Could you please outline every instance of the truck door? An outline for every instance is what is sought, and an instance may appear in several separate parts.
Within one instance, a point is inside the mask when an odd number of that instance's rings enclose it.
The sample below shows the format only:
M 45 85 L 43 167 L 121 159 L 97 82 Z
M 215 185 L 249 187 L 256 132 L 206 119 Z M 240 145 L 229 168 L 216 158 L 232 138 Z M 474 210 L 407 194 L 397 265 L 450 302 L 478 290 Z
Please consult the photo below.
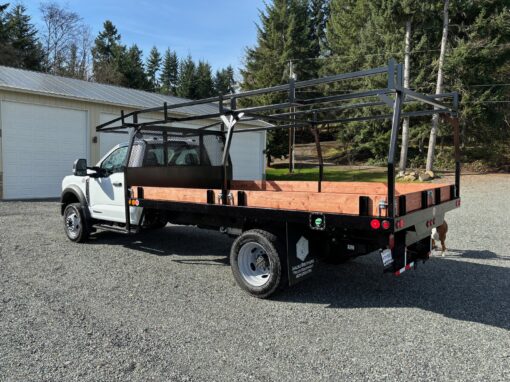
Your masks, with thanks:
M 123 169 L 125 158 L 127 154 L 128 146 L 121 146 L 113 151 L 101 162 L 99 167 L 106 172 L 106 176 L 94 178 L 91 177 L 89 181 L 89 194 L 92 217 L 98 219 L 125 223 L 124 192 L 124 174 Z

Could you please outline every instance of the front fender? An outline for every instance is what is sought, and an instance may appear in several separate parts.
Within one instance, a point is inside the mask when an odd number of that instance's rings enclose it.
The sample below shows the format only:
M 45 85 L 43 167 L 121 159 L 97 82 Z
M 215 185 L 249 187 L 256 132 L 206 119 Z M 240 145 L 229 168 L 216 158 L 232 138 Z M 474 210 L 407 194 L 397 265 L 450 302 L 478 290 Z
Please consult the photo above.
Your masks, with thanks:
M 77 199 L 83 208 L 86 214 L 88 214 L 88 202 L 82 190 L 76 185 L 69 185 L 62 191 L 61 198 L 61 215 L 63 215 L 65 209 L 68 204 Z

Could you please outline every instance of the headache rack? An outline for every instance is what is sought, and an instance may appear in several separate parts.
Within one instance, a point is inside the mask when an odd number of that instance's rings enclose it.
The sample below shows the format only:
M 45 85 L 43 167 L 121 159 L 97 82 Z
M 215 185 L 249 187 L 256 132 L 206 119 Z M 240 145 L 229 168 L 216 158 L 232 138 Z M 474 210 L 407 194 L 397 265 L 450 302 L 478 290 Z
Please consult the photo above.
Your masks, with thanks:
M 350 122 L 382 120 L 391 120 L 391 133 L 387 164 L 387 217 L 393 218 L 397 215 L 395 185 L 395 161 L 401 119 L 405 117 L 420 117 L 438 114 L 452 125 L 455 162 L 455 184 L 451 190 L 451 199 L 458 199 L 460 189 L 460 162 L 458 110 L 459 97 L 457 92 L 429 95 L 416 92 L 403 86 L 403 66 L 390 59 L 388 66 L 303 81 L 290 80 L 287 84 L 232 94 L 226 94 L 204 99 L 184 102 L 139 110 L 128 113 L 121 112 L 121 116 L 97 127 L 97 132 L 129 132 L 129 146 L 126 162 L 127 169 L 134 143 L 139 133 L 161 137 L 164 145 L 173 138 L 196 137 L 203 153 L 203 141 L 218 136 L 222 141 L 222 151 L 214 169 L 221 172 L 221 204 L 228 204 L 231 167 L 229 160 L 229 153 L 233 135 L 277 129 L 310 128 L 314 136 L 319 160 L 319 175 L 317 181 L 317 191 L 321 192 L 323 177 L 323 162 L 319 133 L 322 128 L 339 128 Z M 333 94 L 340 83 L 347 81 L 374 77 L 385 85 L 376 89 Z M 126 210 L 126 229 L 130 230 L 128 180 L 125 184 Z M 149 113 L 158 113 L 162 118 L 149 122 L 139 122 L 140 116 Z M 366 115 L 345 117 L 339 115 L 354 110 L 366 110 Z M 236 123 L 251 120 L 254 127 L 236 129 Z M 186 122 L 193 122 L 198 127 L 194 128 L 171 126 Z M 297 97 L 304 88 L 312 97 Z M 406 104 L 415 104 L 412 111 L 403 111 Z M 192 107 L 202 112 L 191 114 L 188 109 Z M 360 198 L 360 212 L 362 207 L 362 198 Z M 239 106 L 255 104 L 258 106 Z

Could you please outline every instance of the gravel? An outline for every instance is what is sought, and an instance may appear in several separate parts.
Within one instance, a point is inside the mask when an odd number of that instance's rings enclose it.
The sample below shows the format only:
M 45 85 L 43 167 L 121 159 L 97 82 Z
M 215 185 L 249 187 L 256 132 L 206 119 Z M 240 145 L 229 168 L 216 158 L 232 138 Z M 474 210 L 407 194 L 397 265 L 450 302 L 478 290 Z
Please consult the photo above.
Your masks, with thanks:
M 321 266 L 315 277 L 269 300 L 251 298 L 236 286 L 226 260 L 232 240 L 223 235 L 190 227 L 170 226 L 159 233 L 148 233 L 133 237 L 106 232 L 98 234 L 87 244 L 73 244 L 65 238 L 57 202 L 0 202 L 0 381 L 81 380 L 264 381 L 355 380 L 372 381 L 447 380 L 510 381 L 510 177 L 506 175 L 464 177 L 462 208 L 448 214 L 449 232 L 447 245 L 450 249 L 445 257 L 435 256 L 425 264 L 399 278 L 382 274 L 378 259 L 369 255 L 344 265 L 332 267 Z

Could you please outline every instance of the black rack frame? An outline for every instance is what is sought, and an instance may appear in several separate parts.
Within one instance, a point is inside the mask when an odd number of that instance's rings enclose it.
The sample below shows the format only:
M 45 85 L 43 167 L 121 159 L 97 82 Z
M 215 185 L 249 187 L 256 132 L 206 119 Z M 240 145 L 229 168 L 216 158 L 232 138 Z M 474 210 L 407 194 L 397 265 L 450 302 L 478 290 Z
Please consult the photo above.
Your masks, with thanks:
M 96 127 L 97 132 L 118 132 L 124 129 L 129 129 L 129 146 L 126 162 L 126 166 L 129 161 L 134 141 L 138 132 L 161 133 L 165 142 L 168 136 L 174 134 L 181 136 L 188 134 L 219 134 L 210 128 L 219 127 L 225 143 L 222 159 L 223 172 L 222 191 L 222 203 L 226 205 L 229 184 L 227 172 L 229 153 L 233 134 L 293 128 L 311 128 L 315 138 L 319 160 L 318 190 L 320 193 L 323 176 L 322 154 L 319 137 L 319 132 L 322 127 L 337 128 L 346 123 L 353 122 L 391 119 L 391 134 L 387 164 L 388 205 L 388 218 L 395 218 L 395 160 L 401 119 L 405 117 L 430 116 L 436 114 L 442 115 L 453 127 L 455 166 L 455 188 L 452 196 L 457 199 L 460 194 L 460 143 L 458 113 L 459 96 L 457 92 L 429 95 L 418 93 L 403 86 L 403 66 L 390 59 L 388 66 L 297 82 L 291 78 L 287 84 L 232 94 L 220 94 L 216 97 L 178 103 L 170 105 L 164 102 L 163 106 L 138 110 L 126 114 L 122 111 L 121 116 Z M 328 85 L 330 87 L 342 81 L 367 78 L 386 75 L 386 87 L 342 94 L 324 95 L 311 98 L 298 98 L 295 90 Z M 385 114 L 375 114 L 357 117 L 339 118 L 335 114 L 348 110 L 382 107 L 390 108 L 392 112 Z M 258 106 L 244 107 L 237 106 L 239 100 L 246 101 L 252 97 L 269 95 L 287 98 L 284 102 L 270 103 Z M 218 112 L 191 115 L 170 116 L 170 112 L 179 112 L 180 109 L 200 105 L 217 106 Z M 263 126 L 235 130 L 236 123 L 245 121 L 262 121 Z M 150 122 L 138 122 L 139 116 L 148 113 L 162 113 L 162 119 Z M 171 123 L 198 121 L 204 124 L 195 129 L 174 127 Z M 430 107 L 419 110 L 403 112 L 403 106 L 408 103 L 417 103 Z M 128 184 L 125 182 L 127 229 L 129 230 Z M 333 113 L 336 117 L 319 119 L 320 115 Z M 358 103 L 346 102 L 360 99 L 364 101 Z M 376 96 L 379 100 L 365 100 Z M 315 95 L 324 91 L 314 91 Z

